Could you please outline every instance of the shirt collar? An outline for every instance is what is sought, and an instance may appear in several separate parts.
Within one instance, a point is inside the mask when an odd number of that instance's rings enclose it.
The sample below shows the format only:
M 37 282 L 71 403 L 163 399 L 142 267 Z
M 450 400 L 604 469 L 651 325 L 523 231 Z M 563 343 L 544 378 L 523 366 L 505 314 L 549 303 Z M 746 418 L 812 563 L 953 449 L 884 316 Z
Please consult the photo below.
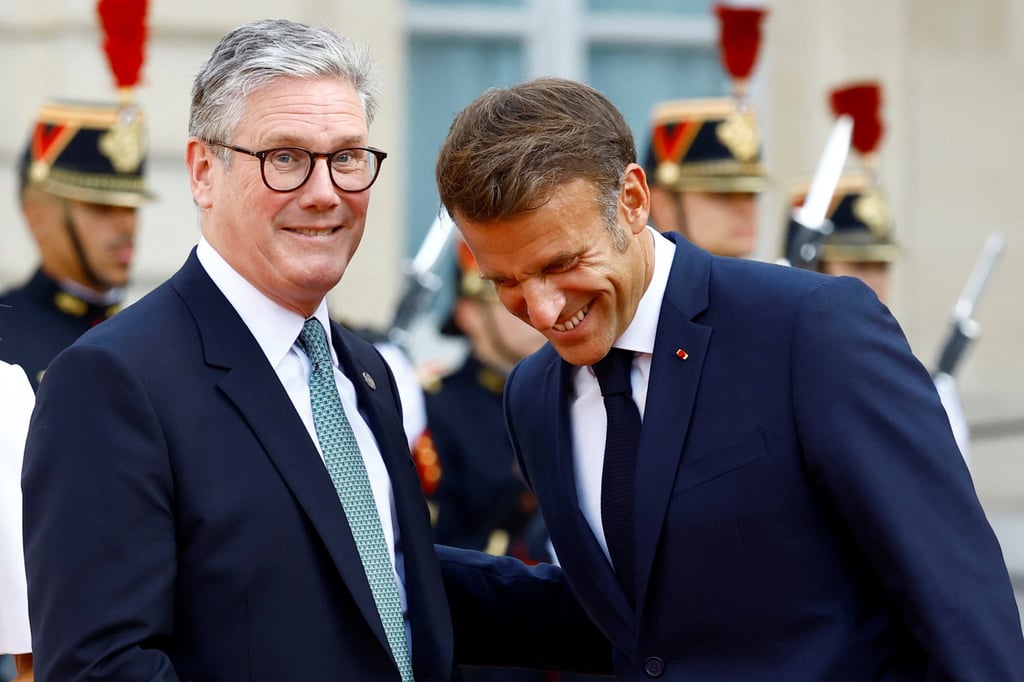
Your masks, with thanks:
M 295 343 L 305 321 L 302 316 L 279 305 L 267 297 L 229 265 L 208 241 L 201 237 L 197 247 L 197 258 L 215 284 L 239 315 L 261 348 L 273 368 L 277 367 Z M 322 323 L 330 341 L 331 335 L 327 305 L 324 298 L 313 315 Z M 333 344 L 328 343 L 333 360 L 337 365 L 337 359 Z
M 653 354 L 659 316 L 676 248 L 673 243 L 651 227 L 646 227 L 653 240 L 653 272 L 651 280 L 639 303 L 633 319 L 627 328 L 613 345 L 618 348 L 622 348 L 640 353 Z

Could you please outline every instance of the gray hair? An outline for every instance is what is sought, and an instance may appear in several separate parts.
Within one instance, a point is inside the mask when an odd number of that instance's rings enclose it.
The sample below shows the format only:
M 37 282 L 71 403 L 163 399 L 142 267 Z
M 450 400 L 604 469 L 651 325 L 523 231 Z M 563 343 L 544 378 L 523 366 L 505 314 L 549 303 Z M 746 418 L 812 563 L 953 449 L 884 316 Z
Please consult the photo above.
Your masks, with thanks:
M 236 126 L 243 117 L 248 95 L 283 78 L 336 78 L 351 84 L 359 95 L 368 125 L 376 114 L 379 85 L 374 75 L 374 66 L 365 47 L 358 46 L 326 27 L 311 26 L 283 20 L 264 20 L 244 24 L 234 29 L 223 37 L 197 75 L 193 84 L 189 123 L 189 134 L 203 140 L 231 141 Z

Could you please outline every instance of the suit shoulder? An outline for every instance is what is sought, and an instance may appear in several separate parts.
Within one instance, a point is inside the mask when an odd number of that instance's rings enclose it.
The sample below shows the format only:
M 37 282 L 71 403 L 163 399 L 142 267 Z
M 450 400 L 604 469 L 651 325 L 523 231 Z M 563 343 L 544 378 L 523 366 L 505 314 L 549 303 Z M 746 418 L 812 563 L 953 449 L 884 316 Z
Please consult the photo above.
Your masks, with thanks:
M 792 289 L 796 290 L 813 287 L 834 278 L 821 273 L 773 263 L 717 256 L 712 256 L 712 277 L 727 278 L 758 284 L 773 289 Z
M 90 329 L 76 341 L 76 345 L 94 345 L 118 347 L 123 345 L 137 347 L 144 344 L 155 343 L 159 347 L 167 337 L 172 327 L 184 318 L 180 315 L 185 309 L 183 302 L 168 284 L 164 283 L 104 322 Z
M 797 306 L 807 293 L 815 290 L 835 286 L 838 279 L 842 279 L 816 272 L 769 263 L 714 256 L 710 273 L 709 292 L 712 304 L 735 298 L 747 305 L 770 306 L 776 310 L 790 305 Z
M 360 334 L 337 322 L 332 319 L 332 330 L 355 355 L 365 361 L 372 358 L 376 361 L 384 362 L 380 353 L 373 343 Z

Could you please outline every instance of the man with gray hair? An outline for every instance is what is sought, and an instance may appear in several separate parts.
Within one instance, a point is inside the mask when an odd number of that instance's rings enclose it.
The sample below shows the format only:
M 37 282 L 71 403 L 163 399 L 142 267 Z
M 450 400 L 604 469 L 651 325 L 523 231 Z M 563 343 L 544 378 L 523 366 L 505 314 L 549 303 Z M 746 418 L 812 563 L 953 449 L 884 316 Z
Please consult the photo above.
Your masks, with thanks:
M 325 296 L 340 280 L 362 237 L 370 190 L 387 155 L 369 144 L 369 127 L 376 109 L 376 87 L 367 55 L 331 31 L 281 20 L 242 25 L 224 37 L 194 81 L 186 161 L 202 237 L 185 264 L 169 281 L 59 355 L 47 373 L 27 442 L 23 476 L 26 561 L 37 680 L 450 680 L 457 660 L 529 667 L 609 668 L 611 651 L 571 597 L 559 571 L 432 545 L 427 511 L 406 443 L 394 378 L 375 349 L 329 320 Z

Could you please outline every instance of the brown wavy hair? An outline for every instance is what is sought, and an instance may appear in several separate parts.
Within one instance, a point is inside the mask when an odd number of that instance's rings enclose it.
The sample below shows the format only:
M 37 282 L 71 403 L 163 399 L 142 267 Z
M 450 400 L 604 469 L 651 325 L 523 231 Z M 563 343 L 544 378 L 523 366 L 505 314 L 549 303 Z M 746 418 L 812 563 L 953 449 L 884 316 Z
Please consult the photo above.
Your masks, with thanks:
M 442 203 L 449 213 L 474 222 L 485 222 L 512 217 L 545 204 L 560 184 L 580 179 L 593 182 L 609 226 L 616 225 L 617 200 L 626 166 L 638 158 L 632 133 L 621 113 L 602 93 L 582 83 L 560 78 L 541 78 L 507 88 L 490 88 L 457 115 L 440 150 L 436 167 L 436 179 Z

